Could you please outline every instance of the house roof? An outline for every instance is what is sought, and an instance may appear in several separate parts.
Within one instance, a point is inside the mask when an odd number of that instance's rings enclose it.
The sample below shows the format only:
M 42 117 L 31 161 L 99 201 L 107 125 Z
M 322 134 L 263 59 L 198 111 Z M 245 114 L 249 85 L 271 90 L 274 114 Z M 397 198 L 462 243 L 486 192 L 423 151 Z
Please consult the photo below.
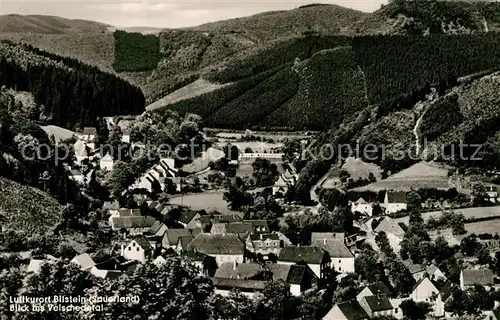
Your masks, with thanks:
M 378 232 L 382 232 L 394 234 L 394 235 L 402 237 L 405 233 L 404 231 L 395 220 L 389 217 L 384 217 L 374 231 L 378 233 Z
M 231 234 L 224 234 L 226 235 L 204 233 L 200 233 L 190 242 L 188 246 L 188 250 L 193 250 L 201 252 L 207 254 L 222 254 L 237 255 L 244 254 L 245 246 L 243 242 L 239 239 L 237 235 Z
M 198 213 L 195 211 L 188 210 L 183 212 L 178 220 L 180 222 L 184 224 L 189 224 Z
M 493 285 L 494 283 L 494 274 L 492 270 L 488 269 L 465 269 L 461 271 L 463 272 L 462 273 L 464 285 L 472 285 L 476 284 L 485 286 L 488 285 Z
M 253 280 L 235 279 L 214 278 L 210 278 L 212 281 L 215 287 L 222 289 L 226 289 L 228 290 L 232 289 L 249 290 L 254 290 L 259 291 L 264 289 L 267 283 L 266 281 Z
M 373 295 L 382 294 L 383 294 L 387 296 L 392 296 L 392 293 L 385 283 L 381 282 L 376 282 L 378 283 L 371 284 L 366 287 L 371 291 Z
M 95 263 L 88 253 L 84 253 L 74 257 L 72 261 L 75 263 L 77 263 L 82 269 L 86 270 L 92 268 L 95 264 Z
M 187 250 L 188 244 L 195 238 L 192 236 L 182 236 L 180 237 L 179 238 L 178 243 L 183 251 L 186 250 Z
M 354 300 L 350 301 L 344 302 L 337 304 L 337 306 L 344 315 L 346 319 L 351 320 L 357 320 L 368 319 L 368 316 L 365 311 L 361 306 L 358 301 Z
M 114 160 L 112 156 L 108 153 L 106 153 L 106 155 L 100 160 L 103 161 L 109 161 L 113 162 Z
M 212 234 L 220 234 L 227 233 L 226 230 L 226 224 L 224 223 L 214 223 L 211 228 L 210 231 Z
M 149 252 L 153 250 L 153 247 L 147 239 L 143 236 L 136 236 L 138 237 L 134 237 L 133 240 L 134 241 L 144 250 Z
M 268 239 L 273 240 L 280 240 L 279 236 L 276 234 L 252 234 L 250 235 L 250 239 L 253 243 L 253 241 L 264 241 Z
M 412 290 L 413 291 L 419 287 L 423 282 L 429 282 L 434 286 L 437 291 L 438 289 L 433 281 L 432 281 L 427 277 L 422 277 L 413 285 Z
M 403 191 L 388 191 L 387 194 L 388 202 L 391 203 L 406 203 L 407 201 L 407 193 Z
M 287 246 L 289 247 L 282 248 L 279 255 L 279 261 L 290 262 L 304 262 L 308 264 L 321 264 L 324 258 L 326 253 L 323 249 L 313 246 L 302 246 L 298 247 L 292 246 Z
M 233 214 L 229 215 L 215 215 L 213 216 L 209 215 L 201 216 L 199 220 L 201 224 L 202 223 L 204 224 L 215 223 L 229 223 L 233 222 L 242 221 L 241 217 L 237 215 Z
M 388 298 L 386 295 L 375 295 L 371 296 L 366 296 L 362 298 L 367 302 L 368 306 L 372 312 L 376 312 L 388 310 L 393 309 L 393 307 Z
M 345 233 L 324 232 L 312 232 L 311 235 L 311 243 L 312 243 L 317 240 L 330 239 L 335 240 L 339 240 L 344 241 L 345 239 Z
M 201 262 L 208 258 L 210 258 L 211 257 L 201 252 L 187 251 L 186 251 L 181 254 L 181 255 L 190 259 L 193 261 Z
M 96 135 L 97 133 L 97 131 L 95 127 L 84 127 L 83 132 L 82 130 L 82 134 L 87 135 Z
M 370 204 L 361 197 L 356 201 L 353 203 L 357 205 L 364 204 Z
M 285 181 L 285 179 L 281 174 L 280 176 L 276 182 L 275 182 L 274 186 L 277 187 L 287 187 L 289 185 L 287 181 Z
M 201 234 L 201 230 L 200 228 L 196 228 L 194 229 L 169 229 L 165 231 L 162 242 L 164 247 L 166 246 L 170 246 L 177 245 L 179 237 L 193 236 L 197 236 L 200 232 Z
M 426 271 L 426 267 L 420 264 L 413 264 L 413 263 L 409 261 L 405 261 L 402 263 L 404 263 L 412 275 L 417 273 Z
M 253 227 L 253 231 L 256 232 L 258 232 L 269 233 L 270 231 L 267 220 L 243 220 L 243 222 L 247 223 L 251 223 Z
M 317 240 L 311 244 L 314 246 L 316 246 L 323 249 L 329 253 L 331 259 L 332 258 L 354 258 L 354 256 L 344 243 L 344 242 L 337 240 L 323 239 L 325 240 Z
M 157 233 L 164 224 L 160 221 L 157 220 L 151 227 L 148 231 L 148 233 L 153 234 Z
M 149 228 L 153 225 L 156 220 L 153 217 L 149 216 L 127 216 L 123 217 L 112 217 L 112 223 L 115 229 L 126 228 Z
M 435 264 L 431 264 L 431 265 L 427 267 L 427 273 L 431 275 L 435 273 L 436 271 L 440 270 Z
M 232 223 L 226 224 L 225 228 L 227 233 L 241 234 L 244 233 L 251 233 L 253 230 L 253 226 L 251 223 L 245 222 L 234 222 Z

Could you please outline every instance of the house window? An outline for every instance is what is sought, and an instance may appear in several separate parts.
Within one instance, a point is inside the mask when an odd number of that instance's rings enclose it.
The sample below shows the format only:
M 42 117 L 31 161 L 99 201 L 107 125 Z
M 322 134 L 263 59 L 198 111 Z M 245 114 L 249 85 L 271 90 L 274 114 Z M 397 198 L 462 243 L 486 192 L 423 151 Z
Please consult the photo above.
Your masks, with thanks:
M 341 260 L 339 260 L 339 263 L 341 263 Z
M 131 251 L 131 247 L 128 247 L 128 250 Z
M 132 245 L 133 246 L 135 247 L 135 242 L 133 242 Z
M 394 310 L 395 314 L 397 314 L 398 313 L 398 309 L 396 307 Z
M 138 246 L 136 249 L 136 251 L 139 251 L 140 250 Z

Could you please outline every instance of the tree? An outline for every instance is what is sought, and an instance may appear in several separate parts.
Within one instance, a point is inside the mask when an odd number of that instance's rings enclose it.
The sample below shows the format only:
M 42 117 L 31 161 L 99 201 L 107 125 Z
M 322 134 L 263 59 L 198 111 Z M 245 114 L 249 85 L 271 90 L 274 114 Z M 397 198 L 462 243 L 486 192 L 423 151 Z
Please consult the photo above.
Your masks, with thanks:
M 112 195 L 117 199 L 121 196 L 123 191 L 127 189 L 135 180 L 136 173 L 135 173 L 130 164 L 123 162 L 117 162 L 115 166 L 109 181 L 108 183 L 111 190 Z
M 244 320 L 253 319 L 255 312 L 255 308 L 252 300 L 238 291 L 232 290 L 227 297 L 217 296 L 215 298 L 215 319 L 223 319 Z
M 288 284 L 280 280 L 281 281 L 274 281 L 267 284 L 259 298 L 256 302 L 256 308 L 257 312 L 256 319 L 260 319 L 279 320 L 288 318 L 290 289 Z
M 485 203 L 488 196 L 486 192 L 486 188 L 484 184 L 477 182 L 479 183 L 475 183 L 472 187 L 472 192 L 471 197 L 472 195 L 472 201 L 474 205 L 481 205 Z
M 430 312 L 431 308 L 430 304 L 426 303 L 418 302 L 420 303 L 415 303 L 415 301 L 411 299 L 402 302 L 400 306 L 405 317 L 412 320 L 417 320 L 426 319 L 426 314 Z
M 422 200 L 418 192 L 417 192 L 413 190 L 408 193 L 407 198 L 407 209 L 410 213 L 413 212 L 420 212 L 422 208 Z M 422 221 L 418 220 L 414 222 L 420 223 L 424 222 Z M 410 224 L 412 223 L 411 218 L 411 214 L 410 217 Z
M 273 185 L 275 181 L 279 174 L 276 164 L 272 163 L 267 159 L 257 158 L 252 165 L 253 170 L 253 174 L 252 174 L 256 181 L 256 187 L 262 187 L 269 186 Z
M 477 239 L 477 237 L 474 233 L 464 238 L 460 244 L 460 249 L 463 254 L 467 256 L 475 256 L 478 251 L 482 248 L 482 246 Z
M 375 239 L 377 246 L 380 248 L 381 252 L 385 254 L 386 258 L 391 259 L 396 256 L 389 242 L 389 241 L 385 232 L 380 232 L 376 235 Z
M 125 297 L 138 294 L 140 303 L 115 303 L 108 306 L 104 312 L 94 312 L 91 316 L 95 319 L 134 319 L 140 314 L 142 319 L 170 319 L 174 320 L 189 319 L 211 319 L 211 308 L 210 303 L 214 290 L 213 285 L 210 279 L 199 275 L 198 268 L 186 259 L 179 257 L 167 258 L 163 265 L 158 267 L 153 264 L 139 265 L 131 277 L 122 277 L 112 282 L 102 282 L 91 293 L 100 296 L 116 296 Z
M 362 280 L 366 280 L 370 283 L 378 282 L 384 275 L 382 270 L 381 272 L 378 262 L 377 256 L 375 252 L 367 250 L 363 250 L 360 255 L 355 258 L 355 269 L 360 276 Z
M 395 260 L 390 264 L 389 271 L 389 277 L 394 288 L 395 292 L 397 292 L 399 296 L 404 296 L 409 294 L 412 290 L 413 284 L 414 286 L 415 281 L 407 267 L 399 260 Z

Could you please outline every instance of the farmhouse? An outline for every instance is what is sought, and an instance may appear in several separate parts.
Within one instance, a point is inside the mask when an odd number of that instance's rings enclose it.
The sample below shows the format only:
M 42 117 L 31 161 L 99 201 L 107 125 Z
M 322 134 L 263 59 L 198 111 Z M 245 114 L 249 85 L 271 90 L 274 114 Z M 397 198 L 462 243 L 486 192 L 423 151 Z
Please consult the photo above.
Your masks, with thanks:
M 400 244 L 404 237 L 405 232 L 402 228 L 397 222 L 397 221 L 389 217 L 384 217 L 379 223 L 375 229 L 374 232 L 378 233 L 385 232 L 391 246 L 396 253 L 400 251 Z
M 322 279 L 325 278 L 327 270 L 328 270 L 331 262 L 328 252 L 320 248 L 313 246 L 289 246 L 281 249 L 278 259 L 278 264 L 291 264 L 304 263 L 308 265 L 318 278 Z
M 362 308 L 358 301 L 353 300 L 351 301 L 343 302 L 335 305 L 322 319 L 325 320 L 362 320 L 369 319 L 369 317 L 365 310 Z
M 193 228 L 195 229 L 169 229 L 165 231 L 162 241 L 162 247 L 165 249 L 171 248 L 174 249 L 176 248 L 180 237 L 186 237 L 191 236 L 195 237 L 199 234 L 201 233 L 201 229 L 197 228 Z
M 383 282 L 379 282 L 377 283 L 371 284 L 365 287 L 356 297 L 358 301 L 362 300 L 364 297 L 378 295 L 385 295 L 389 297 L 392 296 L 392 293 L 388 287 Z
M 69 177 L 74 181 L 80 184 L 84 184 L 85 180 L 85 178 L 83 174 L 80 170 L 74 169 L 75 170 L 71 170 L 70 173 Z
M 218 266 L 225 262 L 240 263 L 244 262 L 245 245 L 235 234 L 215 235 L 207 233 L 200 233 L 188 244 L 188 250 L 191 251 L 200 252 L 215 257 Z
M 248 236 L 246 240 L 246 249 L 250 252 L 256 254 L 260 254 L 265 257 L 268 257 L 269 253 L 278 256 L 281 249 L 281 242 L 277 234 L 260 234 L 253 234 Z
M 133 260 L 138 261 L 142 263 L 145 263 L 147 259 L 152 258 L 156 245 L 156 243 L 150 243 L 144 236 L 140 236 L 135 238 L 126 246 L 122 244 L 121 251 L 121 255 L 128 260 Z
M 440 284 L 431 280 L 427 277 L 424 277 L 417 282 L 414 286 L 410 297 L 413 301 L 418 302 L 424 302 L 432 304 L 433 312 L 434 316 L 439 317 L 444 316 L 445 312 L 444 308 L 446 300 L 450 297 L 451 293 L 451 284 L 447 282 Z
M 100 160 L 99 165 L 101 169 L 101 170 L 112 171 L 114 166 L 114 160 L 112 156 L 108 153 Z
M 351 203 L 351 212 L 353 213 L 358 212 L 365 215 L 372 216 L 372 213 L 373 209 L 371 204 L 366 201 L 362 198 L 360 198 L 356 201 Z
M 141 235 L 147 232 L 156 221 L 153 217 L 149 216 L 125 216 L 123 217 L 110 217 L 110 225 L 112 229 L 118 231 L 123 229 L 127 231 L 131 235 Z
M 90 270 L 91 268 L 95 266 L 95 263 L 88 253 L 84 253 L 74 257 L 70 262 L 78 266 L 81 270 L 86 271 Z
M 205 231 L 209 231 L 211 227 L 212 224 L 221 223 L 225 223 L 240 222 L 243 220 L 237 215 L 233 214 L 231 215 L 205 215 L 199 218 L 197 222 L 197 227 L 200 228 Z
M 363 308 L 370 318 L 381 316 L 394 316 L 397 309 L 394 308 L 389 299 L 386 295 L 375 295 L 373 296 L 366 296 L 362 298 L 359 302 L 362 308 Z
M 320 248 L 324 250 L 329 254 L 331 261 L 331 268 L 340 273 L 355 273 L 354 263 L 355 257 L 343 242 L 338 240 L 332 239 L 318 239 L 311 243 L 311 244 Z
M 488 290 L 490 288 L 494 285 L 494 274 L 492 270 L 486 268 L 484 269 L 465 269 L 461 271 L 460 278 L 460 286 L 462 290 L 466 290 L 466 289 L 475 285 L 480 285 L 484 287 Z
M 322 240 L 321 241 L 325 239 L 330 240 L 338 240 L 342 242 L 346 241 L 345 240 L 345 233 L 335 232 L 312 232 L 311 235 L 311 243 L 312 243 L 318 240 Z
M 196 222 L 201 216 L 198 212 L 189 210 L 185 211 L 184 211 L 176 221 L 180 224 L 185 228 L 196 228 L 197 225 Z
M 121 141 L 125 143 L 130 143 L 130 138 L 131 130 L 128 128 L 122 130 L 122 134 Z

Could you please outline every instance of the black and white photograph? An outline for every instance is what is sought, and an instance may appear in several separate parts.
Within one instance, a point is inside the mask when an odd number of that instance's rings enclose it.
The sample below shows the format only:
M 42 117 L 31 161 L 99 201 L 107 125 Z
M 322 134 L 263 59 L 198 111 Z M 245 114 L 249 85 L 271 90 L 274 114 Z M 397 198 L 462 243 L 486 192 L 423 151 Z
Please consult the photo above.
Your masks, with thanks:
M 0 320 L 427 320 L 500 320 L 500 1 L 475 0 L 0 0 Z

